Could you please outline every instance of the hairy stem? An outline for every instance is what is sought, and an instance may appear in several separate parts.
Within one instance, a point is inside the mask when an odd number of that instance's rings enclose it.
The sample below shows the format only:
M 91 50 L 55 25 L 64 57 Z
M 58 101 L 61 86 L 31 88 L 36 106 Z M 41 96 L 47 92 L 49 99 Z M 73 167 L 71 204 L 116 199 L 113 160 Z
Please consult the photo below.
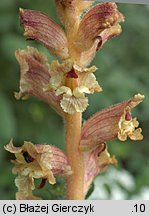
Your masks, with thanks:
M 65 118 L 66 122 L 66 150 L 67 154 L 73 173 L 72 175 L 67 178 L 67 199 L 70 200 L 80 200 L 84 199 L 83 185 L 84 177 L 84 170 L 82 153 L 80 152 L 78 147 L 79 147 L 81 131 L 81 125 L 82 117 L 81 113 L 76 113 L 73 115 L 66 114 Z

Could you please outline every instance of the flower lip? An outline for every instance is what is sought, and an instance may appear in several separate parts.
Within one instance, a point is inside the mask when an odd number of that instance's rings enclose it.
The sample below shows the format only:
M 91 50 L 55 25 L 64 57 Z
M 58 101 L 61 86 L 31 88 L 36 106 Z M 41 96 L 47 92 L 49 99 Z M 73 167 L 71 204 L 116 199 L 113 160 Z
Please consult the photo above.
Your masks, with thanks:
M 118 132 L 118 136 L 119 140 L 124 141 L 129 137 L 132 140 L 141 140 L 143 139 L 142 130 L 143 129 L 139 128 L 138 129 L 139 123 L 136 118 L 132 118 L 130 113 L 132 108 L 133 108 L 141 102 L 143 101 L 145 95 L 137 94 L 129 101 L 127 106 L 125 108 L 123 114 L 122 114 L 118 124 L 119 128 Z

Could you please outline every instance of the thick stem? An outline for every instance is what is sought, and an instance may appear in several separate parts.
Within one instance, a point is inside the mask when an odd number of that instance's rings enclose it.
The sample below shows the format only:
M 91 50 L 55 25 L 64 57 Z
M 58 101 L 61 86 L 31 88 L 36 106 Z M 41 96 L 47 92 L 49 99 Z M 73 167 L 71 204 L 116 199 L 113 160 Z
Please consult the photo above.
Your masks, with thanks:
M 80 200 L 84 199 L 83 185 L 84 177 L 84 170 L 82 153 L 79 151 L 79 147 L 81 131 L 81 125 L 82 117 L 81 113 L 77 113 L 73 115 L 66 114 L 65 118 L 66 122 L 66 150 L 67 154 L 73 173 L 72 175 L 67 178 L 67 199 L 72 200 Z

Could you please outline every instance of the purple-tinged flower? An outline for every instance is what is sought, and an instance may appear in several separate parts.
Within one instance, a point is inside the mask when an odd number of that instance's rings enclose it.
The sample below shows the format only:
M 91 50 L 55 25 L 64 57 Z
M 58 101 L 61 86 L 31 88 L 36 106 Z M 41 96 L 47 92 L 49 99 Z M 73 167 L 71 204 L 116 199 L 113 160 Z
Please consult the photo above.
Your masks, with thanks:
M 122 141 L 125 141 L 128 137 L 133 140 L 142 140 L 143 138 L 142 133 L 141 135 L 142 129 L 138 128 L 139 124 L 136 118 L 132 118 L 131 113 L 132 108 L 133 108 L 143 101 L 144 97 L 144 95 L 138 94 L 134 96 L 134 97 L 127 101 L 125 101 L 121 103 L 110 107 L 99 112 L 98 112 L 89 119 L 87 120 L 82 129 L 81 140 L 80 149 L 84 150 L 83 151 L 87 150 L 92 149 L 100 144 L 114 139 L 117 138 Z
M 128 137 L 133 140 L 143 140 L 143 135 L 141 134 L 142 130 L 141 128 L 138 128 L 139 124 L 136 118 L 132 118 L 131 112 L 132 108 L 133 108 L 143 101 L 144 97 L 143 95 L 138 94 L 129 100 L 113 106 L 98 112 L 94 115 L 88 120 L 87 120 L 82 129 L 80 145 L 80 149 L 82 152 L 84 160 L 85 173 L 84 180 L 84 193 L 86 194 L 91 184 L 95 177 L 103 171 L 111 164 L 117 164 L 117 161 L 113 155 L 112 158 L 108 152 L 106 142 L 117 138 L 122 141 L 125 141 Z
M 16 199 L 20 200 L 25 199 L 40 199 L 39 197 L 35 197 L 32 193 L 32 192 L 35 188 L 34 181 L 34 179 L 42 178 L 42 182 L 40 186 L 38 187 L 40 188 L 42 187 L 46 180 L 51 184 L 55 184 L 56 183 L 55 176 L 64 176 L 64 177 L 69 175 L 73 173 L 72 172 L 67 159 L 66 155 L 59 149 L 51 145 L 39 144 L 34 145 L 30 142 L 24 142 L 24 145 L 21 147 L 15 147 L 12 142 L 11 140 L 10 143 L 5 146 L 5 149 L 10 152 L 14 154 L 15 154 L 16 159 L 11 162 L 15 164 L 14 165 L 12 172 L 19 175 L 15 178 L 15 183 L 18 189 L 18 191 L 16 194 Z

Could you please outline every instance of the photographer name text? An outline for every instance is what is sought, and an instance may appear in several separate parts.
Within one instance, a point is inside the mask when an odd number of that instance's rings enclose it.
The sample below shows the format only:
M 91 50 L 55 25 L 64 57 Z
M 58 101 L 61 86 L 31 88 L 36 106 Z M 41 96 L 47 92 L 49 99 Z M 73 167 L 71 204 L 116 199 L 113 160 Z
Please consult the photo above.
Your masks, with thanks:
M 38 205 L 40 204 L 35 205 L 31 205 L 27 203 L 21 203 L 18 205 L 14 205 L 16 204 L 10 205 L 5 204 L 3 207 L 3 213 L 5 214 L 12 213 L 14 214 L 19 212 L 22 213 L 41 213 L 48 214 L 52 212 L 55 213 L 65 213 L 63 212 L 70 213 L 81 213 L 84 215 L 86 215 L 90 213 L 94 213 L 95 211 L 95 206 L 91 204 L 85 205 L 72 205 L 74 204 L 68 205 L 56 204 L 56 203 L 51 205 L 47 203 L 46 205 Z

